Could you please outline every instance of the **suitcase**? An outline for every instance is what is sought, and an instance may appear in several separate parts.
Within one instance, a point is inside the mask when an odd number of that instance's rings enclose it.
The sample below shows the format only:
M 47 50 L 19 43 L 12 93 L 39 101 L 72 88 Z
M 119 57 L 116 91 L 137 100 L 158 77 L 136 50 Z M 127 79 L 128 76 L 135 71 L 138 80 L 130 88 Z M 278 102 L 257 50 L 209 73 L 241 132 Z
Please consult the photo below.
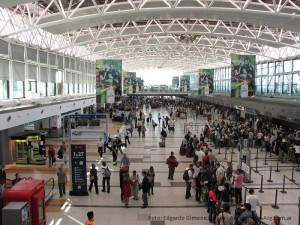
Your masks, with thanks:
M 191 158 L 192 156 L 192 148 L 187 148 L 185 153 L 186 157 Z
M 165 147 L 165 142 L 159 142 L 159 147 Z
M 180 147 L 180 152 L 178 153 L 182 156 L 184 156 L 186 151 L 186 148 L 184 147 Z

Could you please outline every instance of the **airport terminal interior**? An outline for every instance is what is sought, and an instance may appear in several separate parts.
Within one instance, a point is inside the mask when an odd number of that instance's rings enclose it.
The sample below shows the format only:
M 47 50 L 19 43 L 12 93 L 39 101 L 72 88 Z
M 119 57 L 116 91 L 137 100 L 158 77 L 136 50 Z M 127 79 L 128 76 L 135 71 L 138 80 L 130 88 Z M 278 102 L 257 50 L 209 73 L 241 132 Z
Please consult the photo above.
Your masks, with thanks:
M 0 0 L 0 159 L 1 225 L 62 225 L 87 224 L 88 212 L 93 211 L 93 224 L 134 224 L 157 225 L 188 224 L 219 224 L 232 225 L 249 224 L 295 225 L 300 223 L 300 3 L 293 0 L 38 0 Z M 102 180 L 107 175 L 102 168 L 104 162 L 110 170 L 110 190 L 103 187 Z M 132 175 L 135 170 L 140 180 L 132 190 L 126 174 Z M 239 221 L 247 213 L 248 199 L 252 210 L 256 206 L 252 220 Z M 232 223 L 222 218 L 229 205 Z M 88 189 L 98 175 L 98 194 L 95 188 Z M 65 193 L 59 191 L 59 183 L 65 183 Z M 224 198 L 228 185 L 230 198 Z M 253 189 L 256 202 L 250 201 Z M 177 71 L 180 75 L 169 75 L 170 71 Z M 142 77 L 146 70 L 150 77 Z M 91 170 L 94 164 L 97 173 Z M 163 83 L 168 75 L 169 82 Z M 169 173 L 175 168 L 174 176 Z

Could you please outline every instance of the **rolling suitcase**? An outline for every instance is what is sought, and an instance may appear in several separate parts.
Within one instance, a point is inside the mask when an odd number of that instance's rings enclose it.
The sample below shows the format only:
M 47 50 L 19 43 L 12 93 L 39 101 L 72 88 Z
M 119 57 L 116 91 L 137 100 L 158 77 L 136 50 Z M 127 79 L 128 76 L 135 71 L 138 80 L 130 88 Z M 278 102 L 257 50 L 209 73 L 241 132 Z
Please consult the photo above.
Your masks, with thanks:
M 183 145 L 182 147 L 181 145 L 179 154 L 182 156 L 184 156 L 186 151 L 186 149 Z
M 187 148 L 185 153 L 186 157 L 191 158 L 192 156 L 192 148 L 188 148 L 190 147 Z
M 159 147 L 165 147 L 165 142 L 159 142 Z

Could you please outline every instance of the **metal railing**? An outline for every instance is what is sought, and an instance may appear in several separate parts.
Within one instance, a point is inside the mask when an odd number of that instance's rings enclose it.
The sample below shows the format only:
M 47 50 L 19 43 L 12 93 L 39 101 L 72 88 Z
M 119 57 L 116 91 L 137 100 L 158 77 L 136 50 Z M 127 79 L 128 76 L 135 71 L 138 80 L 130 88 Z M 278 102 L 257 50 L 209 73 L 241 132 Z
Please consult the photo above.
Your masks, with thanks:
M 55 184 L 54 178 L 50 178 L 50 179 L 46 181 L 44 187 L 45 185 L 45 202 L 46 202 L 53 196 L 53 192 Z

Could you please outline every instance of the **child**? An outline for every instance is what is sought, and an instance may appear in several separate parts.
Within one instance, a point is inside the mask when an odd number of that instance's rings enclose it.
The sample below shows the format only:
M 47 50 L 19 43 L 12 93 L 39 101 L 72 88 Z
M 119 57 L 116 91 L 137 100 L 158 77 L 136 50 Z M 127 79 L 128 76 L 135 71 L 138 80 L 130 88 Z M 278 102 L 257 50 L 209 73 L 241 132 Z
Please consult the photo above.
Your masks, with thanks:
M 89 211 L 87 214 L 88 219 L 85 223 L 85 225 L 94 225 L 94 215 L 93 211 Z

